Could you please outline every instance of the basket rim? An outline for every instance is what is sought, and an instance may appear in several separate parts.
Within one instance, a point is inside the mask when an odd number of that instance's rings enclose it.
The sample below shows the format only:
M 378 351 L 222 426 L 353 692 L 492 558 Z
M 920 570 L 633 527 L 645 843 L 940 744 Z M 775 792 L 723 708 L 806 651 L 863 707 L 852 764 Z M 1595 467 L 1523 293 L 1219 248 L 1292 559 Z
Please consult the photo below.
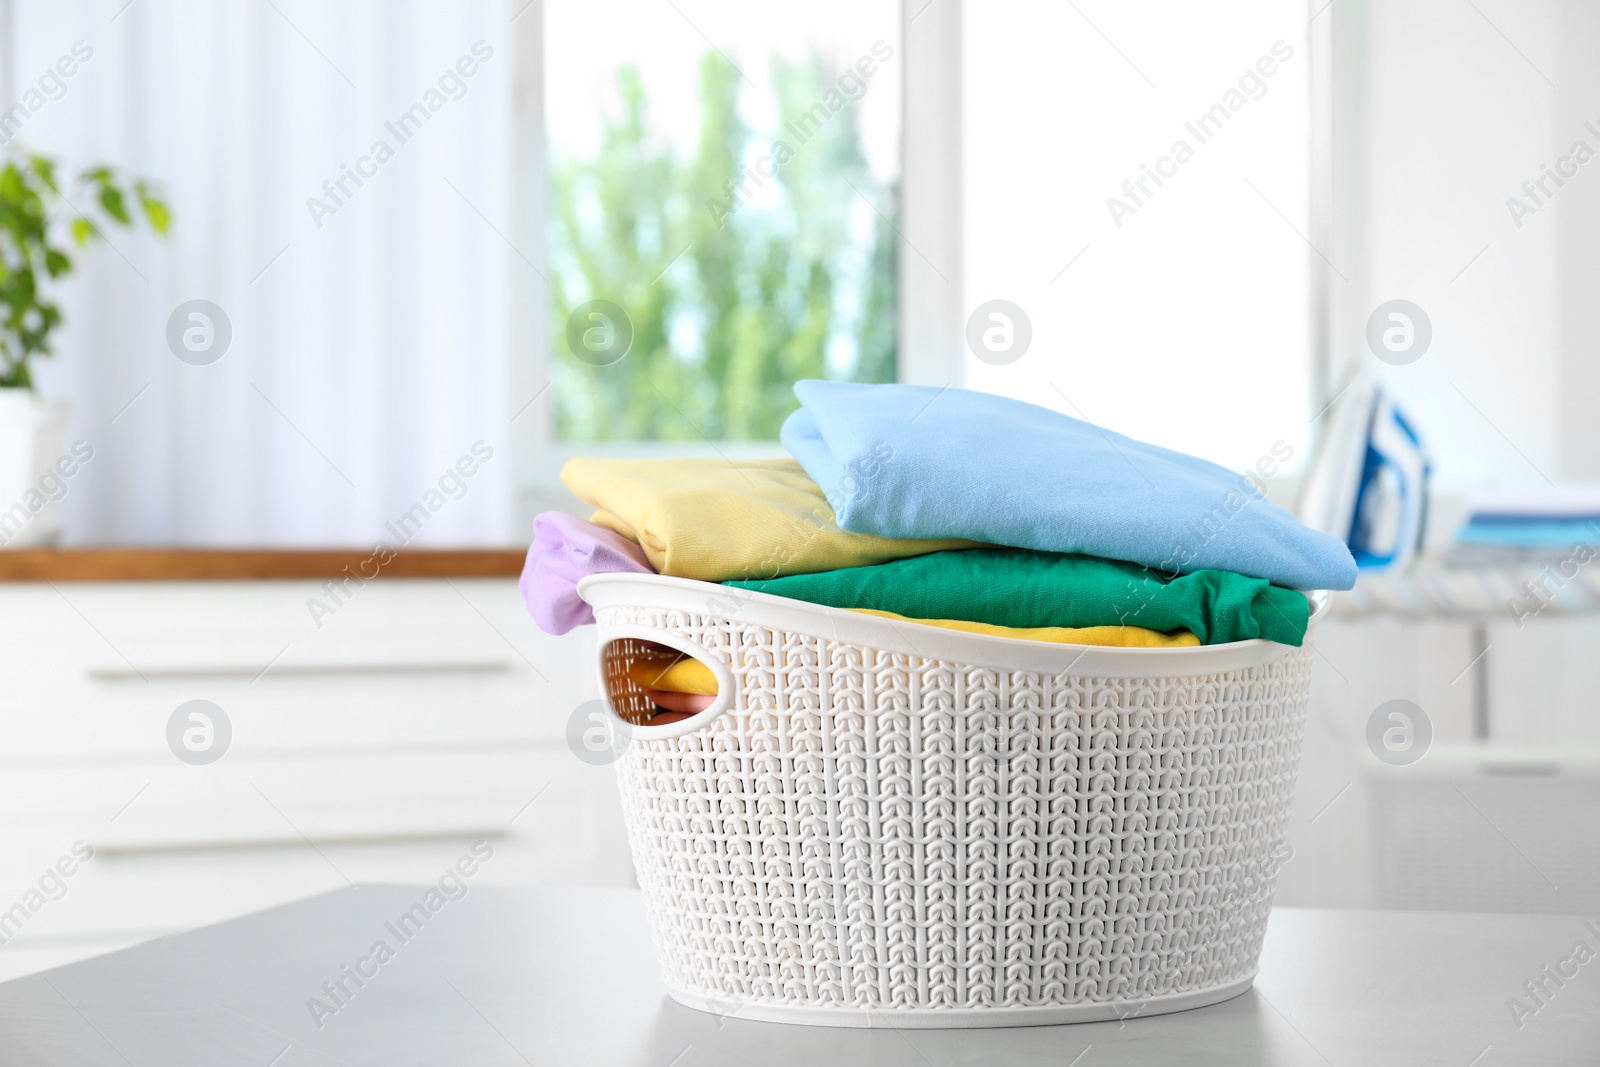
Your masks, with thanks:
M 951 630 L 913 622 L 909 623 L 693 579 L 631 573 L 590 574 L 578 582 L 577 593 L 592 607 L 643 607 L 678 611 L 731 620 L 923 658 L 995 668 L 1104 677 L 1157 678 L 1200 675 L 1263 666 L 1298 650 L 1293 646 L 1262 639 L 1177 648 L 1131 648 L 1061 644 Z M 1317 623 L 1327 614 L 1329 598 L 1324 590 L 1305 593 L 1313 606 L 1304 644 L 1309 647 Z M 601 626 L 603 641 L 609 628 Z

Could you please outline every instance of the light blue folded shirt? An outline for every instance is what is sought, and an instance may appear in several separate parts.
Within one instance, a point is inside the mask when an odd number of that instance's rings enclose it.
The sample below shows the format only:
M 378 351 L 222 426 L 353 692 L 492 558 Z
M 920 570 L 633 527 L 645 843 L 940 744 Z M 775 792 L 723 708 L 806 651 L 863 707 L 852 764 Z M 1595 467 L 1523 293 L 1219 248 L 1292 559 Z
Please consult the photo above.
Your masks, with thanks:
M 1345 544 L 1302 525 L 1290 513 L 1266 501 L 1249 477 L 1203 460 L 1132 439 L 1047 409 L 990 394 L 912 385 L 868 385 L 808 380 L 794 386 L 802 406 L 782 427 L 781 442 L 826 493 L 842 529 L 892 538 L 954 538 L 1047 551 L 1074 552 L 1137 563 L 1170 575 L 1212 567 L 1302 590 L 1352 588 L 1358 570 Z

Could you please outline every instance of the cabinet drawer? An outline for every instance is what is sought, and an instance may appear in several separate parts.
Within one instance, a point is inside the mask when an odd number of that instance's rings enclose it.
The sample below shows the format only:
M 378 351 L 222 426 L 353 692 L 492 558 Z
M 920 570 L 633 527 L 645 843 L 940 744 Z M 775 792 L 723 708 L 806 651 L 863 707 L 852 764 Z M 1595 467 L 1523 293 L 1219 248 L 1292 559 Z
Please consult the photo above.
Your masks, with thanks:
M 261 759 L 227 756 L 213 764 L 195 767 L 168 758 L 164 765 L 115 768 L 20 769 L 0 776 L 0 826 L 19 828 L 44 825 L 81 828 L 75 832 L 98 848 L 120 851 L 305 842 L 381 840 L 499 833 L 533 797 L 555 785 L 592 779 L 594 772 L 565 749 L 531 743 L 521 749 L 493 748 Z
M 131 847 L 133 837 L 99 851 L 76 871 L 0 950 L 0 980 L 204 924 L 212 923 L 335 889 L 348 884 L 432 882 L 479 838 L 485 838 L 495 853 L 472 880 L 472 885 L 573 885 L 626 887 L 634 882 L 612 773 L 568 758 L 555 765 L 561 771 L 533 803 L 517 814 L 534 791 L 519 796 L 512 809 L 492 812 L 501 824 L 498 833 L 353 842 L 314 839 L 315 848 L 298 839 L 285 845 L 239 839 L 228 847 Z M 94 841 L 108 820 L 101 813 L 96 820 L 60 820 L 34 826 L 20 835 L 5 831 L 8 847 L 0 857 L 0 909 L 17 902 L 77 840 Z M 143 795 L 115 823 L 118 828 L 147 799 Z
M 0 660 L 11 686 L 0 713 L 6 727 L 0 767 L 36 759 L 108 762 L 161 759 L 168 716 L 183 702 L 202 698 L 220 706 L 233 725 L 236 746 L 259 749 L 362 749 L 375 745 L 560 739 L 570 710 L 596 695 L 592 629 L 554 638 L 536 631 L 510 581 L 400 582 L 366 590 L 320 633 L 305 629 L 282 605 L 317 589 L 309 582 L 66 587 L 71 605 L 47 587 L 0 586 Z

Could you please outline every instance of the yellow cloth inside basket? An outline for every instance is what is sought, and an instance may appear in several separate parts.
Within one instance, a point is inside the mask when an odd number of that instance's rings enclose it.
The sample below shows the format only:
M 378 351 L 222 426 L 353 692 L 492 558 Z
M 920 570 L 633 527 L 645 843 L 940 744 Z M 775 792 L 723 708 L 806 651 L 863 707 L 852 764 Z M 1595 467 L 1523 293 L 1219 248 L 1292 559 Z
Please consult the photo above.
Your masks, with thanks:
M 910 618 L 892 613 L 870 609 L 847 609 L 861 613 L 903 622 L 1015 639 L 1065 644 L 1116 647 L 1166 648 L 1199 646 L 1201 642 L 1195 634 L 1182 630 L 1166 633 L 1138 627 L 1114 625 L 1083 627 L 1052 627 L 1018 628 L 960 620 L 934 620 Z
M 718 685 L 714 674 L 705 664 L 685 654 L 677 659 L 663 656 L 638 659 L 629 664 L 627 673 L 631 681 L 642 688 L 667 692 L 715 696 L 718 692 Z

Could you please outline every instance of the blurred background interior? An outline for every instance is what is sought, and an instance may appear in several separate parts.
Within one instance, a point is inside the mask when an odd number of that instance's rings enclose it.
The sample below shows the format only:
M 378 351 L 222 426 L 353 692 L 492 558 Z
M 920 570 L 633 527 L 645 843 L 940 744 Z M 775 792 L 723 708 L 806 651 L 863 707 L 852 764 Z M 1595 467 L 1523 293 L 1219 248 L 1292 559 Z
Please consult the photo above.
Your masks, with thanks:
M 0 225 L 17 247 L 36 206 L 66 263 L 5 261 L 0 445 L 0 910 L 81 840 L 95 857 L 22 926 L 0 928 L 2 978 L 357 882 L 430 880 L 475 837 L 495 844 L 480 884 L 632 885 L 613 776 L 568 751 L 568 716 L 597 693 L 592 630 L 549 638 L 527 619 L 513 577 L 537 511 L 578 506 L 555 478 L 565 457 L 598 452 L 771 456 L 798 377 L 953 384 L 1015 396 L 1243 471 L 1276 456 L 1271 496 L 1342 534 L 1361 532 L 1371 566 L 1322 627 L 1297 806 L 1277 898 L 1281 905 L 1562 912 L 1600 909 L 1600 630 L 1581 530 L 1510 544 L 1462 532 L 1583 495 L 1600 476 L 1594 234 L 1600 231 L 1598 7 L 1573 0 L 1288 0 L 1156 5 L 866 0 L 774 6 L 729 1 L 0 0 Z M 338 548 L 359 559 L 381 540 L 398 558 L 365 582 L 328 574 L 197 581 L 182 553 L 247 548 L 267 573 L 275 551 Z M 634 340 L 622 362 L 597 368 L 573 356 L 568 320 L 592 299 L 625 308 Z M 995 298 L 1013 302 L 1032 324 L 1028 351 L 1009 364 L 977 358 L 964 339 L 970 313 Z M 200 698 L 227 712 L 226 758 L 200 767 L 176 759 L 165 732 L 175 707 Z M 437 566 L 406 573 L 405 558 L 450 549 Z M 796 148 L 777 168 L 763 161 L 780 138 Z M 1397 454 L 1379 429 L 1410 428 Z

